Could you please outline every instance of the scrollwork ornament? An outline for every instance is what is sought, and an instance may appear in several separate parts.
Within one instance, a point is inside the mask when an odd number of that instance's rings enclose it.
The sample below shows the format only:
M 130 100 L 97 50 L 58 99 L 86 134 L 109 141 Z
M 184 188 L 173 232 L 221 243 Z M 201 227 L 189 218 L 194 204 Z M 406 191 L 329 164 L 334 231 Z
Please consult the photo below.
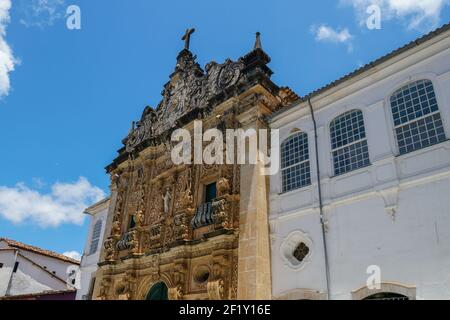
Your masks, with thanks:
M 224 281 L 221 279 L 219 279 L 214 281 L 208 282 L 207 287 L 208 296 L 209 300 L 223 300 L 224 296 Z
M 169 300 L 183 300 L 183 287 L 180 285 L 177 286 L 173 288 L 169 288 L 168 294 L 169 298 Z

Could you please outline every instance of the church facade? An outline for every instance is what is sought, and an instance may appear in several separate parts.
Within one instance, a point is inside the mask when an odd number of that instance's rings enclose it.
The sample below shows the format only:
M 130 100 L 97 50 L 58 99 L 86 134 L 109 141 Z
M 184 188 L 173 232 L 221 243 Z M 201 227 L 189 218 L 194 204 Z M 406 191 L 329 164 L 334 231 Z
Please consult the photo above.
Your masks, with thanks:
M 236 61 L 228 60 L 221 64 L 214 62 L 207 64 L 204 70 L 199 66 L 189 48 L 190 37 L 194 30 L 188 30 L 184 38 L 186 48 L 179 53 L 175 70 L 162 93 L 163 99 L 156 109 L 148 107 L 144 110 L 141 120 L 134 124 L 118 156 L 107 169 L 111 177 L 111 204 L 108 216 L 104 246 L 96 278 L 95 299 L 148 299 L 153 300 L 172 299 L 271 299 L 270 244 L 269 240 L 267 190 L 268 178 L 259 176 L 259 165 L 207 165 L 189 164 L 175 165 L 171 158 L 171 133 L 179 127 L 194 132 L 194 120 L 201 120 L 204 129 L 217 128 L 222 131 L 232 128 L 268 128 L 267 117 L 277 110 L 292 103 L 296 97 L 289 89 L 279 87 L 270 80 L 272 72 L 267 65 L 271 60 L 261 47 L 260 35 L 258 33 L 253 50 Z
M 93 296 L 100 300 L 133 300 L 336 299 L 392 298 L 397 299 L 450 298 L 450 218 L 449 214 L 450 166 L 450 96 L 447 90 L 450 86 L 450 30 L 446 26 L 305 97 L 299 97 L 287 87 L 279 87 L 271 79 L 270 58 L 263 50 L 258 32 L 253 50 L 236 61 L 212 62 L 201 68 L 190 50 L 190 38 L 194 30 L 188 30 L 183 38 L 186 47 L 178 55 L 175 69 L 162 93 L 162 100 L 156 108 L 146 107 L 140 120 L 134 123 L 117 157 L 107 168 L 111 178 L 111 198 Z M 280 172 L 272 176 L 261 175 L 262 164 L 175 164 L 170 156 L 173 146 L 171 136 L 175 129 L 183 128 L 195 135 L 195 121 L 201 121 L 204 129 L 216 128 L 225 133 L 227 129 L 280 130 L 280 148 L 270 149 L 281 154 Z

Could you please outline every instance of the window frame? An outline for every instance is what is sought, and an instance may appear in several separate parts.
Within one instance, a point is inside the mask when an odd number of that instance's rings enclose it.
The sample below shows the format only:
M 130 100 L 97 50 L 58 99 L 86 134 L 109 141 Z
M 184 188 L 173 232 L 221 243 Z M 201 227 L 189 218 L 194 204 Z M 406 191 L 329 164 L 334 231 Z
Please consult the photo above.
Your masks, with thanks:
M 280 186 L 280 194 L 285 194 L 303 189 L 312 186 L 311 163 L 311 147 L 309 133 L 296 128 L 295 128 L 285 137 L 283 141 L 280 145 L 280 182 L 279 180 Z M 282 159 L 283 149 L 284 145 L 291 139 L 296 135 L 304 135 L 306 136 L 308 155 L 307 159 L 293 164 L 284 168 L 283 167 Z M 283 172 L 286 170 L 305 164 L 305 163 L 309 163 L 309 183 L 297 188 L 295 188 L 288 190 L 284 190 L 284 183 Z
M 89 256 L 93 255 L 98 252 L 100 242 L 103 226 L 103 221 L 99 219 L 95 223 L 92 230 L 92 234 L 90 240 L 88 255 Z M 94 238 L 96 232 L 96 228 L 98 224 L 100 224 L 100 228 L 98 238 Z M 95 251 L 92 251 L 93 245 L 92 247 L 94 240 L 97 240 L 96 248 Z
M 335 113 L 331 120 L 328 123 L 327 127 L 328 135 L 327 135 L 329 150 L 331 173 L 331 178 L 337 177 L 356 172 L 356 171 L 361 170 L 368 167 L 372 165 L 371 155 L 369 143 L 369 138 L 367 133 L 366 118 L 364 110 L 362 108 L 354 107 L 350 108 L 348 107 L 343 109 L 345 110 L 343 112 L 341 109 L 339 113 Z M 365 138 L 359 139 L 345 145 L 337 148 L 333 148 L 332 135 L 332 131 L 331 127 L 334 122 L 345 114 L 357 111 L 361 113 L 363 120 Z M 342 150 L 351 146 L 352 146 L 365 141 L 366 142 L 368 153 L 368 164 L 352 170 L 344 172 L 338 173 L 336 171 L 334 160 L 334 153 L 337 151 Z
M 426 74 L 417 75 L 408 78 L 408 80 L 397 83 L 394 90 L 393 89 L 385 99 L 385 103 L 387 110 L 387 114 L 389 118 L 388 122 L 391 128 L 395 155 L 399 157 L 414 153 L 432 147 L 449 140 L 448 129 L 446 121 L 446 113 L 445 109 L 441 109 L 442 103 L 439 84 L 436 80 L 436 76 L 428 73 Z M 421 81 L 429 81 L 432 85 L 437 105 L 437 111 L 432 112 L 399 125 L 396 126 L 393 112 L 391 99 L 395 93 L 408 86 L 415 83 L 419 82 Z M 431 144 L 425 147 L 419 148 L 405 153 L 401 153 L 397 131 L 398 129 L 406 126 L 434 116 L 434 115 L 439 114 L 442 125 L 445 138 L 444 140 Z

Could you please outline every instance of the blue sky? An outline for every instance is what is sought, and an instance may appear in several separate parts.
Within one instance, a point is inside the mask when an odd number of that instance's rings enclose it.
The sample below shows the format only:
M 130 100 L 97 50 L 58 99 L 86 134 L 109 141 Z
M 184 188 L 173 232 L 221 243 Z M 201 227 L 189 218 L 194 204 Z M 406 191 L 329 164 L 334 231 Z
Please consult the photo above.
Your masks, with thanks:
M 450 20 L 450 0 L 377 0 L 307 1 L 287 0 L 229 1 L 67 0 L 12 0 L 0 0 L 0 31 L 6 31 L 0 38 L 0 168 L 0 235 L 60 252 L 83 250 L 87 229 L 87 219 L 83 220 L 82 209 L 107 194 L 109 180 L 103 168 L 113 160 L 133 120 L 138 119 L 145 105 L 156 106 L 160 99 L 160 93 L 175 65 L 176 54 L 184 47 L 180 39 L 186 28 L 194 26 L 197 30 L 192 39 L 191 48 L 202 66 L 212 60 L 221 62 L 227 58 L 237 59 L 252 49 L 255 31 L 261 31 L 264 50 L 272 57 L 273 80 L 280 86 L 289 86 L 299 94 L 304 95 L 395 49 Z M 369 30 L 366 26 L 366 8 L 374 2 L 381 8 L 381 30 Z M 81 8 L 81 30 L 69 30 L 66 26 L 65 10 L 72 3 Z

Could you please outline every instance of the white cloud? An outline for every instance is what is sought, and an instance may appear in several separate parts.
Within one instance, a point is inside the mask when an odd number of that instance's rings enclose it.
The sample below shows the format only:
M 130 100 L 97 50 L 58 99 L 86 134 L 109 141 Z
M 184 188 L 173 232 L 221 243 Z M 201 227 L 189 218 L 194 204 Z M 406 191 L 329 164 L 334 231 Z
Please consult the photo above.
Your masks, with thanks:
M 8 95 L 10 90 L 10 78 L 9 76 L 10 72 L 14 71 L 17 60 L 14 58 L 12 50 L 6 41 L 6 28 L 10 21 L 11 0 L 0 0 L 0 98 Z
M 351 40 L 352 36 L 347 28 L 337 31 L 332 28 L 325 25 L 320 26 L 316 28 L 312 28 L 316 36 L 316 40 L 319 41 L 338 43 L 345 43 Z
M 441 11 L 445 6 L 450 4 L 450 0 L 341 0 L 341 4 L 347 5 L 351 5 L 355 8 L 360 24 L 364 26 L 368 17 L 366 10 L 371 5 L 377 5 L 380 7 L 382 16 L 381 15 L 382 21 L 397 19 L 404 21 L 409 29 L 414 29 L 423 30 L 437 27 L 440 22 Z
M 65 256 L 73 259 L 74 259 L 78 261 L 81 261 L 81 254 L 79 252 L 75 251 L 69 251 L 62 254 Z
M 81 225 L 84 220 L 83 211 L 92 204 L 101 200 L 105 197 L 105 193 L 97 187 L 92 186 L 86 178 L 82 177 L 75 183 L 55 183 L 51 188 L 51 192 L 47 194 L 43 194 L 36 190 L 31 189 L 22 183 L 17 184 L 15 187 L 10 187 L 0 186 L 0 216 L 14 223 L 35 223 L 42 227 L 56 227 L 62 224 L 74 224 Z
M 52 26 L 56 21 L 65 17 L 65 0 L 21 0 L 21 11 L 24 17 L 20 19 L 20 23 L 28 27 L 38 27 L 42 28 L 48 26 Z
M 312 32 L 315 36 L 316 41 L 320 42 L 324 42 L 340 44 L 346 44 L 349 51 L 353 51 L 353 46 L 351 42 L 353 37 L 348 28 L 339 29 L 337 30 L 324 24 L 319 26 L 312 26 L 311 29 Z

